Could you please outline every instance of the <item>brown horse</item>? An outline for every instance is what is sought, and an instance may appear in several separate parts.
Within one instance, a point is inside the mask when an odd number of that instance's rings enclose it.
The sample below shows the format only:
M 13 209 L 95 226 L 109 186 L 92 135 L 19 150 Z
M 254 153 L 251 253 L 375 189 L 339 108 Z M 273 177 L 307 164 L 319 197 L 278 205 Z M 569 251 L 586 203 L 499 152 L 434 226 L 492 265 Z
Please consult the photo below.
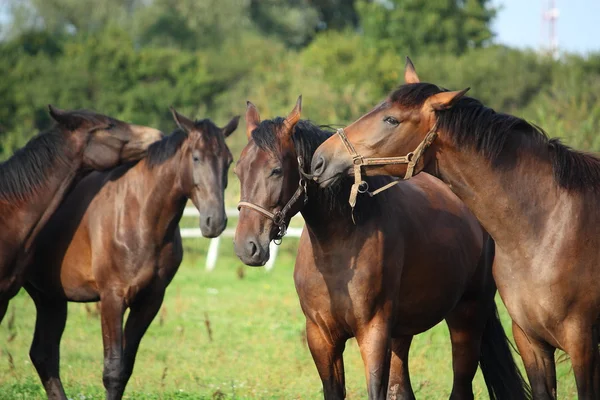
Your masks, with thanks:
M 408 352 L 413 335 L 424 332 L 445 318 L 451 335 L 454 379 L 451 399 L 473 399 L 472 382 L 479 361 L 492 399 L 522 399 L 527 395 L 496 311 L 494 300 L 496 289 L 491 274 L 494 242 L 486 241 L 487 235 L 462 203 L 437 179 L 425 174 L 412 181 L 400 184 L 378 197 L 361 199 L 355 210 L 355 227 L 346 200 L 351 188 L 347 178 L 330 189 L 323 189 L 301 178 L 302 165 L 309 162 L 315 149 L 332 135 L 306 121 L 300 121 L 300 99 L 289 117 L 260 122 L 256 108 L 250 102 L 246 114 L 248 142 L 235 169 L 241 183 L 241 211 L 234 241 L 237 256 L 248 265 L 262 265 L 269 259 L 269 241 L 281 237 L 290 218 L 300 211 L 306 223 L 299 245 L 294 275 L 295 284 L 306 320 L 307 341 L 322 381 L 325 399 L 339 399 L 345 396 L 343 352 L 347 338 L 356 337 L 363 358 L 370 399 L 385 399 L 388 392 L 392 399 L 414 399 L 408 372 Z M 389 182 L 386 178 L 368 180 L 373 184 Z
M 580 399 L 600 399 L 600 362 L 598 348 L 600 305 L 600 219 L 597 208 L 600 203 L 600 160 L 591 155 L 572 150 L 555 139 L 549 140 L 541 129 L 513 116 L 494 112 L 473 98 L 463 97 L 466 91 L 450 92 L 428 83 L 421 83 L 409 59 L 405 74 L 406 85 L 401 86 L 376 108 L 345 129 L 345 135 L 363 160 L 370 157 L 383 157 L 409 153 L 429 135 L 431 146 L 415 164 L 415 170 L 433 173 L 447 183 L 475 214 L 496 242 L 496 257 L 493 272 L 500 294 L 513 321 L 514 336 L 525 365 L 535 398 L 556 398 L 555 348 L 562 349 L 570 356 Z M 324 185 L 353 170 L 352 161 L 338 137 L 333 137 L 317 150 L 312 161 L 312 170 Z M 403 164 L 376 167 L 368 173 L 404 176 L 406 168 Z
M 114 167 L 120 163 L 139 159 L 144 155 L 148 146 L 161 137 L 161 132 L 152 128 L 130 124 L 90 111 L 65 111 L 49 106 L 50 115 L 56 122 L 55 126 L 31 139 L 24 148 L 19 150 L 8 160 L 0 164 L 0 322 L 4 316 L 9 300 L 16 294 L 23 284 L 25 272 L 24 267 L 28 262 L 32 241 L 59 205 L 77 174 L 84 169 L 105 169 Z
M 36 327 L 30 355 L 50 399 L 67 399 L 59 376 L 59 346 L 67 315 L 67 301 L 88 302 L 101 301 L 100 306 L 104 348 L 104 384 L 109 399 L 120 399 L 132 372 L 137 351 L 142 337 L 161 306 L 165 290 L 181 263 L 183 252 L 178 224 L 189 198 L 201 213 L 200 226 L 205 237 L 217 237 L 227 225 L 223 197 L 227 181 L 227 172 L 233 157 L 223 139 L 236 129 L 239 118 L 235 118 L 224 128 L 218 128 L 209 120 L 194 122 L 174 112 L 179 129 L 149 147 L 147 157 L 134 165 L 122 166 L 107 172 L 94 172 L 78 183 L 38 236 L 25 288 L 34 300 L 37 311 Z M 124 330 L 122 318 L 127 307 L 130 311 Z

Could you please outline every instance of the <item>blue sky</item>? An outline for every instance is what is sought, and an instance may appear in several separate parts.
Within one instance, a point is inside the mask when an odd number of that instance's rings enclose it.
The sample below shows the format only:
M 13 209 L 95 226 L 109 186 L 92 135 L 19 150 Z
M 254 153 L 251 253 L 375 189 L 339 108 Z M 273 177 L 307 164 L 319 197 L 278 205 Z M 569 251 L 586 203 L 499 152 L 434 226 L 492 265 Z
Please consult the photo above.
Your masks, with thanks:
M 556 0 L 556 5 L 559 10 L 559 16 L 556 27 L 557 32 L 559 49 L 563 51 L 576 52 L 584 54 L 593 51 L 600 51 L 600 35 L 597 28 L 600 24 L 600 0 Z M 547 8 L 548 0 L 495 0 L 494 5 L 502 7 L 498 14 L 493 27 L 496 34 L 496 42 L 518 47 L 539 48 L 542 39 L 546 40 L 542 35 L 542 10 Z

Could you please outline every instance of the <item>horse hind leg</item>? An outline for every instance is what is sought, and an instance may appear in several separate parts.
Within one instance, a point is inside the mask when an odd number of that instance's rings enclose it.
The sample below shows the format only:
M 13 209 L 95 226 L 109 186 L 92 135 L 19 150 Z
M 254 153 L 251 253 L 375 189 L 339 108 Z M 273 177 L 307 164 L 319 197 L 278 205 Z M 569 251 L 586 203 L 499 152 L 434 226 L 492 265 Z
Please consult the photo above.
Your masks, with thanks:
M 60 349 L 60 340 L 65 327 L 67 315 L 67 301 L 60 299 L 49 299 L 44 297 L 37 291 L 33 288 L 26 285 L 26 289 L 34 301 L 37 313 L 34 337 L 30 350 L 30 357 L 36 369 L 47 394 L 49 400 L 67 399 L 59 375 Z
M 472 382 L 478 367 L 481 345 L 481 340 L 485 323 L 478 317 L 477 313 L 472 311 L 472 307 L 478 307 L 473 300 L 472 302 L 462 302 L 447 316 L 446 320 L 449 330 L 452 349 L 453 385 L 450 399 L 461 399 L 472 400 L 474 397 L 472 387 Z
M 409 366 L 408 359 L 410 346 L 413 338 L 412 336 L 403 336 L 403 337 L 392 338 L 392 351 L 390 367 L 390 374 L 388 388 L 388 400 L 414 400 L 415 396 L 411 385 L 409 373 Z

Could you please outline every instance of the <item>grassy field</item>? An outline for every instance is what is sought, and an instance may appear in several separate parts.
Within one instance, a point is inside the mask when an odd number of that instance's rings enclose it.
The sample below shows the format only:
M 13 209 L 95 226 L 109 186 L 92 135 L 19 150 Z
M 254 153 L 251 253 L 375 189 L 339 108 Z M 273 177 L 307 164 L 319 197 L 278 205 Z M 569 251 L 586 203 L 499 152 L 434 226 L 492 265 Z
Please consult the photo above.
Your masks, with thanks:
M 203 239 L 185 240 L 186 254 L 182 267 L 168 290 L 164 305 L 142 342 L 135 369 L 126 391 L 127 399 L 322 399 L 321 384 L 306 344 L 303 331 L 304 319 L 299 306 L 292 279 L 296 239 L 285 239 L 273 271 L 243 266 L 233 253 L 229 239 L 223 241 L 216 270 L 210 273 L 204 271 L 204 258 L 208 241 Z M 102 380 L 102 348 L 100 324 L 95 305 L 69 304 L 69 320 L 62 341 L 61 375 L 69 398 L 75 400 L 104 399 Z M 22 291 L 13 301 L 0 330 L 0 399 L 45 399 L 44 393 L 28 355 L 35 317 L 33 302 Z M 410 368 L 416 396 L 422 399 L 448 398 L 452 383 L 450 348 L 446 326 L 441 324 L 416 338 L 411 349 Z M 345 355 L 348 399 L 365 399 L 366 393 L 362 362 L 355 340 L 350 340 Z M 569 362 L 559 365 L 559 399 L 576 398 Z M 476 398 L 484 399 L 488 397 L 479 371 L 474 386 Z M 501 305 L 502 322 L 508 327 L 508 316 Z

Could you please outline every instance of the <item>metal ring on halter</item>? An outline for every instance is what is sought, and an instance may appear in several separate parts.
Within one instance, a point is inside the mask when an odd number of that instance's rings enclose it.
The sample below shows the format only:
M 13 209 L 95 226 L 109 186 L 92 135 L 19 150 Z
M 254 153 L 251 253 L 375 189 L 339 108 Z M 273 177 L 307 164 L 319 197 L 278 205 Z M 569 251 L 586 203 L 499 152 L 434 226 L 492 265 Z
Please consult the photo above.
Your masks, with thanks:
M 367 182 L 365 181 L 361 181 L 359 184 L 357 189 L 358 193 L 364 193 L 368 192 L 369 186 Z
M 279 211 L 275 213 L 272 219 L 272 220 L 275 225 L 279 227 L 284 223 L 283 218 L 281 211 Z

